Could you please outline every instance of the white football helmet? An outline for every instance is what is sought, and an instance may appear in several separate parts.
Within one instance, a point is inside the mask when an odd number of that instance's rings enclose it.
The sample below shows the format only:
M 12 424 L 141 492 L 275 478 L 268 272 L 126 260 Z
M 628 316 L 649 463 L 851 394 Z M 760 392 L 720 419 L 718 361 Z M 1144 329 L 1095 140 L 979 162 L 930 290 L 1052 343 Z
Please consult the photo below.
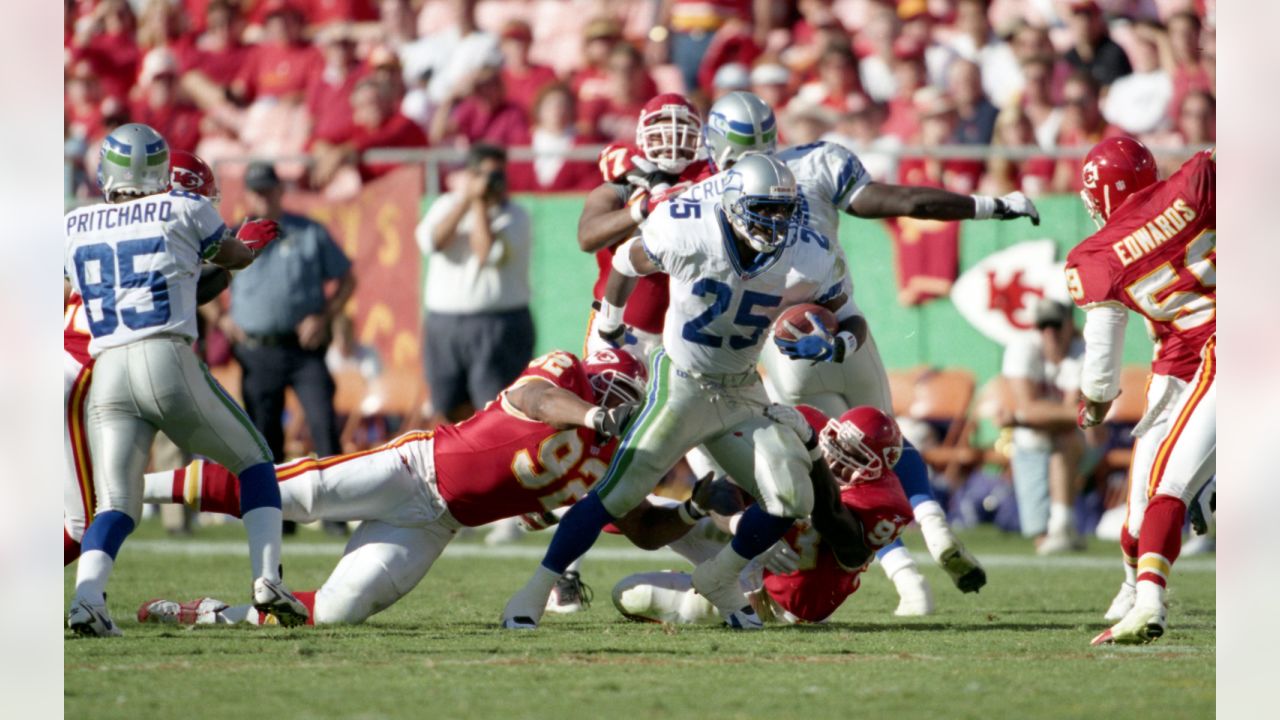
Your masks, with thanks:
M 664 172 L 679 176 L 694 160 L 699 150 L 702 122 L 695 107 L 683 96 L 673 93 L 664 93 L 651 98 L 642 109 L 636 129 L 636 142 L 647 160 Z
M 100 151 L 97 179 L 99 188 L 107 202 L 114 202 L 113 197 L 121 194 L 134 197 L 140 197 L 165 192 L 170 188 L 170 157 L 168 144 L 157 131 L 146 125 L 138 123 L 129 123 L 115 129 L 103 139 Z
M 800 204 L 796 179 L 788 167 L 773 156 L 753 153 L 742 156 L 729 172 L 721 199 L 721 206 L 736 234 L 753 249 L 762 253 L 774 252 L 786 243 Z

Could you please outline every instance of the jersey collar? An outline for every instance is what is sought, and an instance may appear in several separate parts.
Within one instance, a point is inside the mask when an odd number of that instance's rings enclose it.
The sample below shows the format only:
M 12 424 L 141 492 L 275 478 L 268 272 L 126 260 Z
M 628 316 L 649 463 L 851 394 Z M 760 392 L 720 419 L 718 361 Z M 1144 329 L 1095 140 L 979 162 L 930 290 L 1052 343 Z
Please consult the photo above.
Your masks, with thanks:
M 722 234 L 722 239 L 726 253 L 735 272 L 741 277 L 748 279 L 755 277 L 767 270 L 775 263 L 785 250 L 785 245 L 770 253 L 759 253 L 750 267 L 745 267 L 739 255 L 735 241 L 735 232 L 730 224 L 722 209 L 716 208 L 717 218 Z

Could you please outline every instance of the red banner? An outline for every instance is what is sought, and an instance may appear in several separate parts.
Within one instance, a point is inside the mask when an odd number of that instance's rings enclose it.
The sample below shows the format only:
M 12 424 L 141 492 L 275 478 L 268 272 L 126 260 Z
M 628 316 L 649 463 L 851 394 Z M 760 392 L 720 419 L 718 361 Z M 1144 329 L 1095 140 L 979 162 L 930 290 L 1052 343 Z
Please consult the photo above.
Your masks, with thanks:
M 352 317 L 358 343 L 376 348 L 386 368 L 420 368 L 421 329 L 420 320 L 421 257 L 414 238 L 424 188 L 421 168 L 401 167 L 365 185 L 357 196 L 348 200 L 332 202 L 319 193 L 298 191 L 285 193 L 284 204 L 289 211 L 310 217 L 324 224 L 354 264 L 357 286 L 354 296 L 347 306 L 347 313 Z M 222 197 L 221 211 L 228 223 L 238 223 L 246 213 L 243 183 L 238 177 L 220 181 Z

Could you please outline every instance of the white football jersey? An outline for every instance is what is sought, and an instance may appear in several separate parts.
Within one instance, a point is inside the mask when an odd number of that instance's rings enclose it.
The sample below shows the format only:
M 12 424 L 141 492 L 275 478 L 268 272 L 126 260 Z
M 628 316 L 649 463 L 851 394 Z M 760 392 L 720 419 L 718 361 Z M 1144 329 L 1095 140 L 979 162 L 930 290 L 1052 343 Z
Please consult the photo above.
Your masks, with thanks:
M 848 273 L 841 255 L 832 260 L 831 241 L 815 232 L 794 233 L 784 247 L 770 254 L 758 256 L 754 264 L 745 268 L 737 251 L 732 230 L 716 199 L 697 202 L 679 199 L 663 204 L 643 225 L 641 242 L 649 257 L 669 276 L 670 300 L 664 322 L 663 346 L 677 367 L 694 372 L 712 374 L 744 373 L 753 369 L 774 319 L 789 305 L 827 301 L 843 296 L 846 300 L 835 313 L 841 321 L 857 313 L 849 299 Z
M 99 204 L 75 209 L 65 215 L 66 246 L 63 272 L 83 299 L 91 336 L 90 355 L 95 357 L 108 348 L 121 346 L 155 334 L 174 334 L 196 339 L 196 291 L 201 260 L 216 253 L 227 228 L 214 206 L 204 197 L 183 191 L 175 191 L 114 204 Z

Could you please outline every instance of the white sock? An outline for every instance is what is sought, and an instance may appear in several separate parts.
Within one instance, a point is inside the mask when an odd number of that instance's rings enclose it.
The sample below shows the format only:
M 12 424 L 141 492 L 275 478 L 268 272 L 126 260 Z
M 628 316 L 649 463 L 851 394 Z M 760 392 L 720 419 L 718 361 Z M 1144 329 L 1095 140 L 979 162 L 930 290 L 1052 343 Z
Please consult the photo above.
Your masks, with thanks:
M 1136 586 L 1135 606 L 1152 607 L 1162 607 L 1164 603 L 1165 588 L 1154 582 L 1150 581 L 1139 581 Z
M 906 547 L 896 547 L 878 559 L 887 577 L 892 579 L 896 573 L 904 569 L 911 568 L 916 568 L 917 564 Z
M 540 619 L 542 615 L 553 588 L 561 575 L 539 564 L 533 575 L 528 581 L 508 602 L 504 610 L 504 618 L 511 618 L 528 616 L 536 621 Z
M 1049 535 L 1069 534 L 1074 526 L 1074 513 L 1072 507 L 1068 505 L 1059 503 L 1051 503 L 1047 527 L 1047 531 Z
M 279 572 L 281 553 L 282 511 L 278 508 L 260 507 L 243 514 L 242 520 L 248 535 L 252 573 L 254 578 L 264 577 L 273 581 L 280 581 Z
M 163 472 L 149 473 L 144 476 L 143 503 L 165 505 L 173 503 L 173 481 L 174 471 L 165 471 Z
M 708 561 L 717 577 L 726 577 L 737 578 L 751 560 L 742 556 L 735 551 L 731 544 L 727 544 L 717 555 Z
M 1136 566 L 1130 565 L 1127 561 L 1123 563 L 1125 578 L 1125 583 L 1131 585 L 1135 585 L 1137 581 L 1137 571 Z
M 80 556 L 77 569 L 75 597 L 92 605 L 101 605 L 105 603 L 104 592 L 115 562 L 109 554 L 101 550 L 89 550 Z
M 916 520 L 923 525 L 926 519 L 931 519 L 935 518 L 939 521 L 945 523 L 946 519 L 946 515 L 944 511 L 936 500 L 928 500 L 922 502 L 913 508 L 913 513 Z
M 566 573 L 571 572 L 580 572 L 581 562 L 582 564 L 582 558 L 580 557 L 573 561 L 568 565 L 566 569 Z

